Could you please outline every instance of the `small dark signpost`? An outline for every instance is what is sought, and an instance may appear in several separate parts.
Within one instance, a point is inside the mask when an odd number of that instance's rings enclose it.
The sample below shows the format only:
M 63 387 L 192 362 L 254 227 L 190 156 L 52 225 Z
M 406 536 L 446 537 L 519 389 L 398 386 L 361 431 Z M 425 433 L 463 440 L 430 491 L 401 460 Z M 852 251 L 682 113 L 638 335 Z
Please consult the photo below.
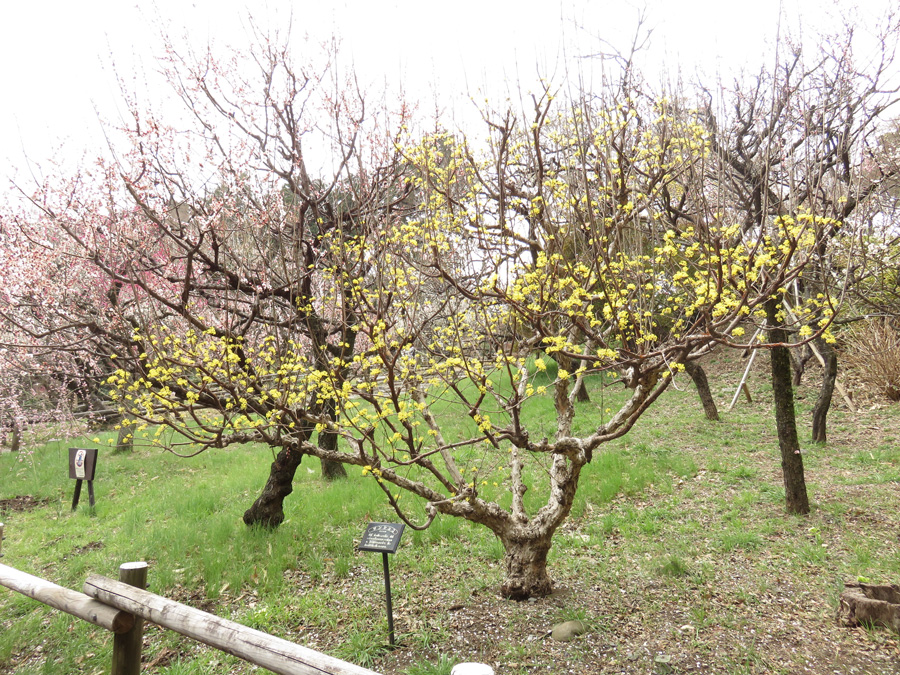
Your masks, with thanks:
M 399 545 L 400 539 L 405 528 L 404 524 L 374 522 L 368 525 L 356 550 L 368 552 L 381 552 L 383 557 L 383 563 L 390 646 L 395 644 L 394 626 L 393 622 L 388 555 L 395 553 Z
M 76 483 L 72 506 L 72 511 L 76 510 L 80 497 L 83 481 L 87 480 L 88 484 L 89 502 L 91 509 L 95 506 L 93 483 L 98 453 L 98 449 L 69 448 L 69 477 L 76 480 Z

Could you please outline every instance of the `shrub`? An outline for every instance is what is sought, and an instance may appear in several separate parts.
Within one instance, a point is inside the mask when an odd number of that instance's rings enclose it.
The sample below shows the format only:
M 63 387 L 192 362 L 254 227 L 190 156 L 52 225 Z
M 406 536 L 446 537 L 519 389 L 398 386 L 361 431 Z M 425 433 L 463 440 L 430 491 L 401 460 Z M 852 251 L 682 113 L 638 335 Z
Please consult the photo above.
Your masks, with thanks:
M 871 319 L 856 325 L 848 333 L 845 339 L 844 360 L 847 365 L 864 385 L 872 388 L 892 401 L 900 401 L 900 332 L 886 319 Z

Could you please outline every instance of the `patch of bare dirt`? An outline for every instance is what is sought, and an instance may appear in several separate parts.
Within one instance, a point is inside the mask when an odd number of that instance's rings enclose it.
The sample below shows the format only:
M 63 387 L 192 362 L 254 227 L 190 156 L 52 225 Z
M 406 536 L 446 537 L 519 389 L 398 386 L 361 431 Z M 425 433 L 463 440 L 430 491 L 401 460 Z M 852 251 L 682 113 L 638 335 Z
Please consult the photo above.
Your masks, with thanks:
M 196 588 L 188 588 L 180 584 L 166 593 L 166 597 L 177 602 L 184 604 L 199 610 L 220 616 L 228 616 L 221 613 L 227 603 L 224 602 L 225 598 L 221 600 L 211 599 L 207 597 L 206 589 L 202 584 Z
M 516 603 L 504 601 L 491 594 L 477 594 L 442 621 L 450 637 L 438 649 L 453 656 L 455 661 L 472 660 L 491 664 L 497 673 L 739 673 L 801 673 L 811 675 L 847 673 L 889 675 L 900 673 L 900 644 L 886 633 L 873 645 L 871 637 L 836 625 L 827 607 L 785 586 L 747 600 L 727 587 L 712 593 L 698 585 L 692 592 L 706 595 L 701 604 L 712 607 L 721 605 L 729 623 L 699 620 L 688 595 L 673 590 L 666 584 L 649 581 L 642 587 L 616 588 L 576 585 L 534 602 Z M 571 606 L 574 598 L 586 617 L 588 632 L 571 643 L 556 642 L 548 636 L 551 629 Z M 389 675 L 403 674 L 416 650 L 409 643 L 383 657 L 376 670 Z M 421 613 L 417 628 L 429 625 L 428 611 Z
M 46 498 L 38 499 L 30 495 L 23 495 L 5 499 L 0 499 L 0 513 L 24 512 L 33 510 L 39 508 L 48 504 L 50 500 Z
M 71 552 L 64 554 L 61 558 L 62 562 L 73 556 L 82 555 L 88 552 L 96 550 L 100 550 L 104 548 L 104 543 L 99 541 L 93 541 L 81 546 L 74 547 Z

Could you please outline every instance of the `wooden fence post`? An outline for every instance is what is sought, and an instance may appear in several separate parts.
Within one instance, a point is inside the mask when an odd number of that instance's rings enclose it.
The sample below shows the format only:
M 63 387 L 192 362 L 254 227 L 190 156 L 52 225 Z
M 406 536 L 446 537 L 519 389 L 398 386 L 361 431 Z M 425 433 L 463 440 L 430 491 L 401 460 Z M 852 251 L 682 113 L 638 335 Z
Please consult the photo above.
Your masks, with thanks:
M 140 675 L 144 619 L 134 616 L 134 626 L 128 632 L 114 635 L 111 675 Z M 131 562 L 122 564 L 119 569 L 119 581 L 143 590 L 146 589 L 148 566 L 146 562 Z
M 0 557 L 2 557 L 2 546 L 4 529 L 4 525 L 1 521 L 0 524 Z

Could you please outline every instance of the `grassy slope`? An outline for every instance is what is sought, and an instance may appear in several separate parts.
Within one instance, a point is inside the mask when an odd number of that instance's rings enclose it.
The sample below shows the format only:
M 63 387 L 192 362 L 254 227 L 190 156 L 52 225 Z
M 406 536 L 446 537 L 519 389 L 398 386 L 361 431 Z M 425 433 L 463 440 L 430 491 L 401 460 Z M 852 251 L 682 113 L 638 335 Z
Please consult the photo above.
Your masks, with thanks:
M 76 589 L 91 571 L 114 576 L 121 561 L 149 560 L 151 590 L 387 673 L 437 675 L 461 660 L 484 660 L 501 673 L 648 672 L 660 656 L 676 672 L 756 673 L 899 672 L 900 657 L 896 637 L 883 630 L 852 630 L 836 626 L 833 616 L 842 582 L 862 576 L 877 582 L 900 582 L 900 410 L 895 405 L 851 413 L 838 404 L 830 418 L 830 444 L 814 448 L 808 441 L 809 410 L 815 391 L 802 388 L 799 402 L 813 512 L 808 518 L 786 517 L 763 359 L 750 383 L 755 402 L 724 411 L 740 375 L 732 363 L 711 379 L 724 420 L 720 424 L 705 422 L 698 399 L 684 380 L 628 434 L 597 456 L 584 475 L 580 496 L 551 553 L 551 572 L 561 591 L 550 598 L 519 604 L 504 602 L 494 592 L 501 578 L 502 549 L 487 531 L 447 518 L 423 532 L 408 531 L 392 564 L 395 616 L 402 648 L 386 654 L 380 555 L 354 553 L 353 547 L 368 520 L 395 520 L 371 479 L 356 475 L 335 485 L 323 485 L 311 459 L 301 465 L 285 524 L 273 534 L 245 529 L 239 518 L 264 482 L 272 452 L 259 446 L 211 453 L 187 460 L 144 449 L 126 457 L 102 453 L 98 467 L 96 515 L 88 512 L 85 495 L 77 513 L 69 510 L 74 483 L 66 478 L 66 447 L 92 440 L 50 444 L 31 455 L 0 455 L 0 499 L 26 494 L 49 500 L 37 510 L 0 513 L 7 526 L 4 563 Z M 107 671 L 112 640 L 104 632 L 11 592 L 0 591 L 0 673 L 98 673 Z M 237 660 L 150 626 L 146 641 L 146 673 L 252 672 Z M 590 631 L 574 642 L 562 645 L 543 638 L 553 623 L 570 618 L 584 619 Z

